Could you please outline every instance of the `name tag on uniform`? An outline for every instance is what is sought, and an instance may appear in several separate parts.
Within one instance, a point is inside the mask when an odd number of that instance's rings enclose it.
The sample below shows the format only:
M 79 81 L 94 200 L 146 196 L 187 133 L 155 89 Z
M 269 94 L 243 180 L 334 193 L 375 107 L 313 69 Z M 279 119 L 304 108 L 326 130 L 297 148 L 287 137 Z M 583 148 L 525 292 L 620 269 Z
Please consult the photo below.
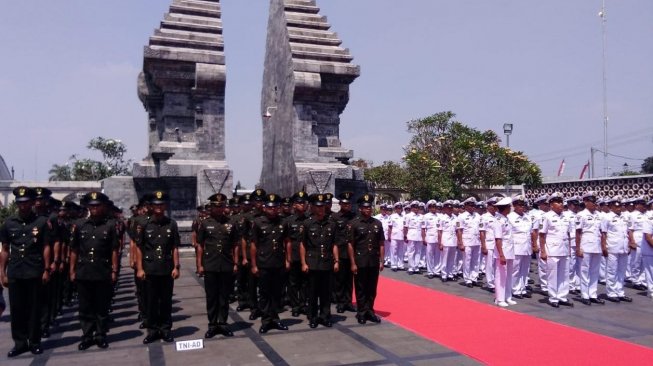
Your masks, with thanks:
M 197 340 L 177 341 L 176 344 L 176 351 L 186 351 L 199 349 L 203 349 L 203 339 L 199 339 Z

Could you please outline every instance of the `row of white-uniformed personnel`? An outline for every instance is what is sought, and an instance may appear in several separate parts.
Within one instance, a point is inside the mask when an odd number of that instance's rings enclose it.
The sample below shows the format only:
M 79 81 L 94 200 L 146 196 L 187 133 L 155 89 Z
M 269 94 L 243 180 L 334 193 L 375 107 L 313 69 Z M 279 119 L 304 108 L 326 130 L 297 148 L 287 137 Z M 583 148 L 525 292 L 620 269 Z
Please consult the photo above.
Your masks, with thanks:
M 478 202 L 473 196 L 462 202 L 448 200 L 440 203 L 432 200 L 425 203 L 414 201 L 381 206 L 381 212 L 377 217 L 383 224 L 386 236 L 386 264 L 395 271 L 406 269 L 409 274 L 419 273 L 424 268 L 429 278 L 438 276 L 445 282 L 461 276 L 469 288 L 477 285 L 481 274 L 485 274 L 486 286 L 495 291 L 495 303 L 500 306 L 516 304 L 515 298 L 530 297 L 528 278 L 532 253 L 537 253 L 539 283 L 541 290 L 549 295 L 549 305 L 556 307 L 560 305 L 574 306 L 568 298 L 569 292 L 580 292 L 582 304 L 605 303 L 597 294 L 597 283 L 605 281 L 608 300 L 613 302 L 632 301 L 624 292 L 624 281 L 630 281 L 635 289 L 646 290 L 649 298 L 653 298 L 653 241 L 651 237 L 653 224 L 653 201 L 642 197 L 627 199 L 617 197 L 601 199 L 593 192 L 585 192 L 582 196 L 565 199 L 561 193 L 539 196 L 530 206 L 526 197 L 519 195 L 511 198 L 493 197 L 484 202 Z

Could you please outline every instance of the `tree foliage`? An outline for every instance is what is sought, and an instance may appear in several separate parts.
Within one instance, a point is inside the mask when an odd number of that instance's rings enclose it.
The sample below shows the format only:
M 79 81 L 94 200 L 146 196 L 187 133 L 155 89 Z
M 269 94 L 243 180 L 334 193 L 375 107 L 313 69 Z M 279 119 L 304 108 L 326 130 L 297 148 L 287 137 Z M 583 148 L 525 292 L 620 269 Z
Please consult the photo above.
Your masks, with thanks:
M 391 188 L 408 189 L 408 179 L 407 170 L 398 163 L 390 161 L 384 161 L 382 165 L 374 167 L 372 162 L 367 162 L 368 167 L 364 172 L 365 180 L 372 182 L 377 188 Z
M 14 201 L 8 206 L 4 207 L 0 207 L 0 227 L 8 217 L 16 213 L 17 213 L 17 207 Z
M 641 170 L 643 174 L 653 174 L 653 156 L 649 156 L 651 157 L 646 158 L 642 164 L 641 166 Z
M 409 173 L 411 185 L 411 196 L 422 199 L 454 197 L 459 196 L 465 187 L 483 187 L 507 184 L 524 184 L 535 186 L 541 184 L 541 170 L 521 152 L 502 147 L 500 137 L 494 131 L 480 131 L 455 120 L 455 114 L 451 112 L 441 112 L 421 119 L 413 120 L 407 123 L 408 129 L 413 135 L 409 144 L 405 149 L 404 159 Z
M 118 175 L 130 175 L 131 160 L 125 160 L 125 155 L 127 151 L 126 145 L 119 140 L 97 137 L 89 141 L 87 148 L 90 150 L 99 152 L 102 156 L 102 161 L 85 158 L 80 159 L 76 155 L 72 155 L 67 163 L 61 165 L 55 163 L 49 171 L 50 176 L 49 181 L 95 181 Z
M 373 182 L 378 187 L 402 188 L 408 191 L 413 198 L 425 200 L 433 198 L 440 199 L 459 197 L 464 189 L 509 184 L 526 184 L 532 186 L 541 185 L 541 171 L 537 165 L 529 161 L 523 153 L 502 147 L 500 137 L 493 131 L 480 131 L 455 120 L 455 114 L 451 112 L 441 112 L 427 117 L 407 122 L 407 127 L 412 136 L 409 144 L 404 148 L 403 165 L 388 160 L 378 167 L 373 167 L 365 171 L 365 179 Z

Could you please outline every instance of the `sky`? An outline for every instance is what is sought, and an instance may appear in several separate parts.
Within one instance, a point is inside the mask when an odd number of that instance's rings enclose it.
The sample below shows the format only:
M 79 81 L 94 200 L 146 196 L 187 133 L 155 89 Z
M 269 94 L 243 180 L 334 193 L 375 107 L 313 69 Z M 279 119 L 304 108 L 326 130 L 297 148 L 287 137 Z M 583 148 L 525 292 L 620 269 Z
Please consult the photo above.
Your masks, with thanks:
M 544 176 L 556 176 L 561 160 L 565 160 L 564 176 L 578 177 L 592 147 L 603 150 L 603 76 L 601 0 L 559 0 L 537 1 L 510 0 L 317 0 L 322 12 L 361 67 L 361 76 L 351 85 L 349 105 L 341 116 L 340 138 L 344 147 L 355 150 L 355 157 L 372 161 L 376 165 L 401 159 L 404 147 L 410 139 L 405 122 L 443 111 L 454 111 L 458 120 L 480 130 L 493 130 L 503 136 L 503 123 L 513 123 L 510 147 L 524 152 L 541 167 Z M 71 155 L 98 158 L 85 148 L 88 141 L 97 136 L 119 139 L 128 146 L 128 158 L 139 161 L 147 155 L 147 117 L 136 93 L 136 77 L 142 68 L 143 48 L 170 6 L 171 0 L 23 0 L 3 2 L 3 19 L 0 23 L 0 152 L 19 180 L 47 180 L 51 165 L 65 163 Z M 653 151 L 653 0 L 606 0 L 606 55 L 609 173 L 622 171 L 624 164 L 637 168 Z M 260 102 L 269 1 L 265 0 L 222 0 L 227 75 L 226 98 L 226 157 L 237 181 L 250 188 L 259 181 L 262 159 Z M 595 153 L 596 175 L 603 174 L 603 154 Z

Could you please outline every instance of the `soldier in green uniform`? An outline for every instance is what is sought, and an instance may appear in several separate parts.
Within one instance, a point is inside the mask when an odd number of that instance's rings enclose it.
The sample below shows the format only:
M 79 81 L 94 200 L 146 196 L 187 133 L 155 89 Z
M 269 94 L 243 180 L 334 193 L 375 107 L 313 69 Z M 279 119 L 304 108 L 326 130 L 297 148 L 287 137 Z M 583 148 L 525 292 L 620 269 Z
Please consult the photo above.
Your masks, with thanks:
M 349 223 L 357 216 L 352 209 L 353 192 L 345 191 L 338 196 L 340 208 L 339 212 L 332 214 L 331 218 L 336 224 L 336 245 L 338 246 L 340 254 L 340 271 L 334 274 L 333 291 L 332 298 L 335 299 L 337 313 L 343 313 L 346 311 L 356 311 L 352 304 L 353 284 L 353 275 L 350 269 L 351 265 L 347 249 L 347 232 Z
M 127 232 L 130 238 L 130 251 L 129 256 L 130 266 L 134 272 L 135 289 L 139 313 L 137 319 L 141 322 L 139 325 L 139 329 L 143 329 L 146 327 L 145 318 L 145 288 L 144 281 L 137 276 L 138 270 L 137 266 L 138 256 L 138 246 L 136 242 L 140 233 L 138 230 L 139 226 L 142 229 L 150 218 L 151 212 L 150 202 L 152 198 L 151 194 L 147 193 L 142 196 L 139 201 L 138 206 L 139 207 L 136 216 L 132 216 L 128 222 Z
M 330 305 L 332 272 L 339 272 L 339 247 L 335 245 L 336 225 L 334 221 L 326 218 L 325 205 L 326 197 L 322 194 L 312 194 L 310 198 L 312 217 L 305 221 L 301 229 L 303 235 L 300 244 L 300 253 L 302 269 L 308 276 L 308 319 L 310 328 L 316 328 L 319 323 L 327 327 L 332 327 Z
M 213 338 L 217 333 L 229 337 L 234 336 L 227 326 L 227 321 L 229 306 L 229 297 L 232 292 L 234 283 L 234 275 L 238 269 L 239 236 L 237 230 L 237 226 L 225 213 L 227 198 L 224 194 L 218 193 L 209 197 L 209 216 L 199 224 L 197 235 L 197 255 L 196 260 L 200 275 L 204 275 L 207 313 L 209 323 L 208 330 L 205 334 L 205 338 Z
M 280 196 L 273 194 L 267 194 L 265 203 L 264 215 L 254 219 L 251 232 L 251 246 L 252 274 L 259 277 L 259 308 L 262 314 L 262 324 L 259 330 L 260 333 L 267 333 L 268 329 L 288 330 L 286 326 L 279 321 L 278 311 L 281 305 L 282 289 L 282 280 L 284 271 L 288 270 L 290 265 L 290 258 L 289 254 L 290 244 L 287 227 L 279 216 Z
M 251 194 L 245 194 L 238 198 L 241 208 L 241 212 L 233 216 L 233 222 L 237 225 L 237 229 L 240 235 L 240 246 L 238 262 L 239 268 L 237 275 L 237 294 L 238 304 L 236 310 L 239 312 L 252 307 L 252 305 L 256 300 L 256 286 L 252 286 L 254 290 L 252 296 L 250 289 L 251 277 L 253 277 L 251 273 L 249 246 L 249 233 L 251 226 L 252 211 Z
M 69 273 L 70 263 L 70 252 L 69 247 L 71 230 L 73 223 L 77 218 L 77 214 L 79 207 L 75 202 L 69 201 L 64 201 L 60 210 L 60 220 L 61 232 L 62 234 L 60 238 L 61 242 L 62 273 L 65 273 L 63 287 L 62 300 L 64 305 L 68 306 L 72 306 L 72 301 L 75 290 L 74 283 L 70 279 Z
M 253 208 L 248 217 L 249 225 L 249 230 L 247 230 L 248 239 L 244 249 L 249 257 L 249 270 L 251 275 L 249 277 L 250 280 L 248 284 L 250 308 L 250 313 L 249 320 L 254 320 L 261 316 L 262 312 L 259 306 L 259 275 L 253 275 L 252 268 L 253 261 L 251 257 L 252 227 L 255 219 L 265 216 L 263 209 L 264 201 L 266 200 L 267 194 L 265 190 L 258 188 L 251 193 L 251 199 L 253 204 Z
M 0 229 L 0 241 L 3 247 L 0 257 L 0 281 L 4 287 L 8 285 L 11 317 L 11 331 L 15 346 L 8 352 L 7 357 L 15 357 L 29 350 L 34 354 L 41 354 L 41 305 L 43 301 L 44 285 L 49 281 L 50 251 L 50 227 L 46 217 L 35 215 L 32 210 L 36 193 L 33 189 L 22 186 L 13 190 L 18 208 L 18 213 L 8 218 Z
M 179 277 L 180 271 L 178 247 L 180 243 L 180 239 L 177 222 L 166 216 L 166 212 L 169 199 L 168 194 L 162 191 L 155 191 L 151 200 L 152 216 L 144 223 L 140 223 L 137 227 L 137 277 L 145 282 L 145 304 L 147 335 L 143 340 L 143 344 L 148 344 L 160 338 L 165 342 L 174 342 L 174 338 L 171 333 L 172 323 L 172 301 L 174 280 Z
M 286 218 L 285 221 L 289 229 L 290 245 L 290 268 L 288 275 L 287 292 L 291 309 L 291 313 L 293 317 L 298 317 L 300 313 L 306 314 L 306 289 L 308 281 L 307 275 L 302 270 L 302 264 L 300 256 L 300 243 L 303 237 L 302 226 L 310 217 L 306 214 L 308 196 L 305 192 L 301 191 L 294 194 L 291 198 L 294 210 L 294 214 Z
M 357 200 L 360 215 L 350 222 L 348 240 L 348 249 L 351 262 L 351 270 L 355 276 L 354 278 L 357 308 L 357 319 L 359 324 L 365 324 L 366 320 L 378 323 L 382 320 L 375 314 L 374 308 L 379 272 L 383 270 L 384 248 L 384 235 L 382 223 L 371 216 L 374 198 L 372 194 L 367 193 Z
M 79 297 L 79 316 L 82 333 L 81 341 L 78 346 L 79 350 L 83 351 L 95 344 L 101 348 L 108 348 L 106 337 L 108 330 L 109 311 L 113 290 L 113 285 L 117 280 L 120 243 L 115 220 L 110 217 L 108 211 L 108 197 L 102 193 L 93 191 L 85 195 L 86 204 L 90 212 L 90 216 L 86 219 L 79 220 L 71 227 L 70 249 L 71 253 L 69 275 L 71 281 L 76 283 Z

